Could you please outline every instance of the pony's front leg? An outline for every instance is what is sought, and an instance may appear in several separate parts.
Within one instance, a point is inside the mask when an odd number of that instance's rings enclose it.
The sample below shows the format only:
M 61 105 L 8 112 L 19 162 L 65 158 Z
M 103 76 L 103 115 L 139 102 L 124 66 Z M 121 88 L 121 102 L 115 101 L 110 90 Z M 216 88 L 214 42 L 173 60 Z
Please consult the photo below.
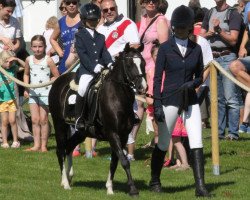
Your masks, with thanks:
M 67 175 L 69 183 L 70 184 L 71 184 L 74 173 L 73 170 L 73 164 L 72 153 L 68 154 L 70 155 L 67 155 L 68 168 L 67 169 Z
M 62 179 L 61 184 L 64 188 L 65 189 L 69 190 L 70 189 L 71 189 L 69 182 L 66 168 L 65 163 L 65 159 L 63 160 L 62 171 Z
M 106 184 L 107 192 L 108 195 L 113 194 L 114 194 L 113 189 L 113 180 L 115 172 L 117 168 L 118 162 L 118 158 L 115 152 L 113 150 L 112 153 L 111 158 L 110 169 L 108 177 Z
M 126 173 L 128 180 L 128 184 L 130 188 L 129 195 L 133 196 L 137 196 L 139 193 L 139 192 L 135 186 L 134 182 L 131 175 L 130 167 L 130 163 L 127 158 L 124 154 L 121 143 L 120 139 L 117 134 L 115 134 L 114 132 L 113 137 L 110 142 L 112 149 L 117 155 L 121 162 L 121 164 Z

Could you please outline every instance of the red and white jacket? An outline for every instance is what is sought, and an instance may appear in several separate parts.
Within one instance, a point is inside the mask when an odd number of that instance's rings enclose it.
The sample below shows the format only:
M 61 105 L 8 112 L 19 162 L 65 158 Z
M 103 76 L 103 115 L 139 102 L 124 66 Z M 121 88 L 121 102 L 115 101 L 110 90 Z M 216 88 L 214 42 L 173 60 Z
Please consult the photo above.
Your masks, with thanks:
M 140 42 L 139 35 L 136 24 L 131 20 L 127 18 L 122 15 L 119 15 L 117 19 L 111 24 L 104 23 L 97 28 L 97 31 L 105 36 L 106 42 L 105 40 L 106 46 L 107 48 L 112 57 L 116 56 L 119 52 L 123 51 L 124 47 L 125 47 L 126 43 L 135 44 L 139 44 Z

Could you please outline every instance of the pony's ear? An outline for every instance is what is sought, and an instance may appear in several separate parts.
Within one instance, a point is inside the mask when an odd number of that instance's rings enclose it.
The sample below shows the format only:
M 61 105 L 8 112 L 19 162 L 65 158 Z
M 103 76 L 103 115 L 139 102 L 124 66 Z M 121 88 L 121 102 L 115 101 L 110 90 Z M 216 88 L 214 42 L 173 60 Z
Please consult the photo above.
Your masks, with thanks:
M 138 51 L 141 52 L 144 50 L 144 44 L 142 43 L 141 42 L 139 48 L 138 46 Z
M 129 52 L 130 48 L 130 44 L 128 43 L 126 43 L 124 50 L 124 52 Z

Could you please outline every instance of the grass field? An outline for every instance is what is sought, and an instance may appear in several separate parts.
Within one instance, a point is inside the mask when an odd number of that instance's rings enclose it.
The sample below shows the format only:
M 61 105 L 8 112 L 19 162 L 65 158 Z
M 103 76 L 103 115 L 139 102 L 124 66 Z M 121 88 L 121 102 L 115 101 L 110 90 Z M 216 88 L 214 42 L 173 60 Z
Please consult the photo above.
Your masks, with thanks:
M 114 199 L 116 200 L 129 199 L 128 190 L 125 174 L 120 164 L 115 175 L 114 188 L 115 195 L 107 197 L 105 185 L 109 167 L 109 147 L 107 143 L 103 142 L 98 143 L 97 150 L 99 154 L 97 158 L 87 159 L 82 156 L 74 159 L 74 169 L 75 175 L 73 179 L 72 190 L 65 191 L 60 185 L 60 173 L 55 152 L 55 140 L 53 131 L 49 140 L 49 153 L 44 153 L 24 152 L 23 150 L 32 144 L 22 144 L 22 148 L 17 150 L 7 149 L 0 149 L 0 200 L 52 200 L 57 199 L 62 200 L 66 199 L 79 200 L 99 200 Z M 214 199 L 250 199 L 250 161 L 250 135 L 242 134 L 240 141 L 220 141 L 220 164 L 221 174 L 217 176 L 212 175 L 211 147 L 210 129 L 206 129 L 203 133 L 206 162 L 205 168 L 206 178 L 206 182 L 209 190 L 214 195 Z M 137 144 L 137 149 L 135 153 L 136 161 L 131 162 L 131 171 L 137 187 L 140 192 L 139 199 L 150 199 L 154 200 L 169 199 L 195 199 L 194 194 L 194 182 L 191 170 L 187 171 L 179 172 L 163 169 L 161 177 L 164 193 L 160 194 L 155 194 L 149 191 L 148 184 L 150 177 L 150 168 L 144 161 L 150 157 L 152 149 L 142 149 L 141 147 L 150 140 L 151 136 L 145 134 L 144 123 L 138 135 Z

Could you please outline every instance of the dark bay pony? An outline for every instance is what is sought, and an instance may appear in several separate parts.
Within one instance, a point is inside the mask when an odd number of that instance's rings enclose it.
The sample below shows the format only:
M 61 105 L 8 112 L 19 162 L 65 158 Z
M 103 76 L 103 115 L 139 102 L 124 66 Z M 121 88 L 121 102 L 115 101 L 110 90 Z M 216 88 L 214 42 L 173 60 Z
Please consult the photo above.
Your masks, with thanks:
M 98 117 L 102 124 L 95 124 L 98 133 L 102 134 L 110 144 L 112 150 L 110 168 L 108 178 L 106 184 L 108 194 L 113 194 L 113 189 L 112 185 L 114 176 L 119 160 L 126 173 L 128 179 L 129 193 L 131 195 L 138 195 L 139 193 L 134 184 L 130 170 L 130 164 L 123 152 L 127 142 L 129 133 L 130 133 L 134 125 L 134 117 L 133 104 L 135 100 L 135 90 L 141 93 L 145 93 L 146 89 L 145 72 L 144 74 L 145 62 L 140 53 L 142 49 L 136 49 L 132 48 L 127 44 L 123 52 L 121 52 L 115 61 L 113 68 L 105 78 L 100 88 L 99 102 Z M 65 92 L 69 87 L 69 82 L 74 78 L 74 72 L 60 76 L 54 83 L 50 91 L 49 98 L 49 106 L 53 121 L 55 130 L 55 134 L 57 146 L 57 155 L 62 175 L 62 180 L 61 185 L 66 189 L 70 189 L 70 183 L 73 175 L 72 158 L 72 151 L 76 144 L 72 145 L 71 138 L 73 138 L 75 134 L 71 137 L 71 129 L 70 125 L 66 123 L 62 113 L 63 104 L 66 95 Z M 94 137 L 87 130 L 79 130 L 75 133 L 81 134 L 81 142 L 87 137 Z M 64 163 L 67 161 L 68 166 Z

